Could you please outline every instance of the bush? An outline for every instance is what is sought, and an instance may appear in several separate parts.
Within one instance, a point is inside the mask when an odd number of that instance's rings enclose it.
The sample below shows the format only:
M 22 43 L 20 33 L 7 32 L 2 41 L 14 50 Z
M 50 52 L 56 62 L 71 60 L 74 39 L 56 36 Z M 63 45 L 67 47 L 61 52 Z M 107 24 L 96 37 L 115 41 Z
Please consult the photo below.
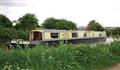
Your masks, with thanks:
M 26 31 L 26 32 L 21 30 L 17 30 L 9 28 L 1 28 L 0 33 L 0 42 L 7 42 L 13 39 L 17 39 L 20 38 L 26 40 L 28 40 L 28 35 L 29 37 L 28 33 L 30 33 Z
M 118 41 L 114 41 L 112 44 L 111 42 L 110 51 L 113 56 L 120 56 L 120 42 Z
M 85 68 L 87 69 L 85 70 L 93 70 L 93 69 L 101 66 L 102 64 L 107 65 L 109 63 L 109 59 L 110 57 L 106 51 L 105 53 L 103 49 L 102 51 L 102 47 L 99 47 L 97 46 L 93 48 L 89 47 L 91 46 L 86 47 L 82 46 L 84 47 L 80 47 L 76 49 L 75 58 L 76 62 L 78 62 L 78 64 Z

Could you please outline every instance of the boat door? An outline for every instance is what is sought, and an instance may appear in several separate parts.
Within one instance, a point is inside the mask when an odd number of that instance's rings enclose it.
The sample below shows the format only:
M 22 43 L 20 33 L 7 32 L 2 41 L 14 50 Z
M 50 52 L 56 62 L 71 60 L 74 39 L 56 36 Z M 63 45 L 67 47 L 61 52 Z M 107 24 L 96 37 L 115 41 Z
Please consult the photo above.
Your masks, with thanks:
M 36 31 L 32 32 L 30 34 L 30 41 L 37 41 L 42 40 L 42 32 Z

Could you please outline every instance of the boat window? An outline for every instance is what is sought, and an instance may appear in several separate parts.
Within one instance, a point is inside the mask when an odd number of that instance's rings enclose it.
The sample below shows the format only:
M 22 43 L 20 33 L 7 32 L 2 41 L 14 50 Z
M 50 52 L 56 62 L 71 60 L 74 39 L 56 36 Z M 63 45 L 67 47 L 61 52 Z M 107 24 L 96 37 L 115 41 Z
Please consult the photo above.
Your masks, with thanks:
M 58 33 L 51 33 L 51 38 L 58 38 Z
M 72 33 L 72 37 L 77 37 L 77 33 Z
M 84 33 L 84 37 L 87 37 L 87 33 Z

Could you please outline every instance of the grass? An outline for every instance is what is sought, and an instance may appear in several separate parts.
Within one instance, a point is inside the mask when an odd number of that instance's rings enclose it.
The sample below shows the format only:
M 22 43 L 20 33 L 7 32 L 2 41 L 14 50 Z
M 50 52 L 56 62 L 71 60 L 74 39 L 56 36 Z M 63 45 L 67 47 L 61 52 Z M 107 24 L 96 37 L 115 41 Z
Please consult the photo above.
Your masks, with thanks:
M 21 49 L 21 48 L 9 50 L 0 49 L 0 70 L 26 70 L 24 69 L 33 70 L 98 70 L 108 66 L 110 66 L 120 61 L 120 41 L 116 41 L 110 44 L 98 44 L 91 47 L 91 45 L 87 44 L 80 45 L 70 44 L 61 44 L 56 47 L 48 47 L 44 45 L 37 45 L 36 48 L 29 48 Z

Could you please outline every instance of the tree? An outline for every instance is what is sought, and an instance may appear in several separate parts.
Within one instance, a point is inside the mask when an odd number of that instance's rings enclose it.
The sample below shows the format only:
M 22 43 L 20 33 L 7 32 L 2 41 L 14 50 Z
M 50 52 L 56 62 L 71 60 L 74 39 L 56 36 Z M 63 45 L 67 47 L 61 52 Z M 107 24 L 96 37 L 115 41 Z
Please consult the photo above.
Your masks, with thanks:
M 40 25 L 38 25 L 38 19 L 34 16 L 36 15 L 28 13 L 26 14 L 22 17 L 17 20 L 16 23 L 15 29 L 16 28 L 26 30 L 30 30 L 35 28 Z
M 112 34 L 114 37 L 120 37 L 120 27 L 115 27 L 117 28 L 113 29 Z
M 113 29 L 105 29 L 106 33 L 106 34 L 108 37 L 112 36 Z
M 98 31 L 103 31 L 105 29 L 101 26 L 103 25 L 101 25 L 97 22 L 95 20 L 91 20 L 93 21 L 90 21 L 87 27 L 87 30 L 91 30 Z
M 8 42 L 14 39 L 19 39 L 28 40 L 29 38 L 29 32 L 28 31 L 18 30 L 17 30 L 13 28 L 7 28 L 1 27 L 0 32 L 0 43 L 4 42 Z
M 63 29 L 67 30 L 72 29 L 77 29 L 77 27 L 74 22 L 63 19 L 57 19 L 50 17 L 52 18 L 47 18 L 43 23 L 43 25 L 42 23 L 43 28 L 50 29 Z
M 12 27 L 12 23 L 9 18 L 4 15 L 0 14 L 0 27 Z

